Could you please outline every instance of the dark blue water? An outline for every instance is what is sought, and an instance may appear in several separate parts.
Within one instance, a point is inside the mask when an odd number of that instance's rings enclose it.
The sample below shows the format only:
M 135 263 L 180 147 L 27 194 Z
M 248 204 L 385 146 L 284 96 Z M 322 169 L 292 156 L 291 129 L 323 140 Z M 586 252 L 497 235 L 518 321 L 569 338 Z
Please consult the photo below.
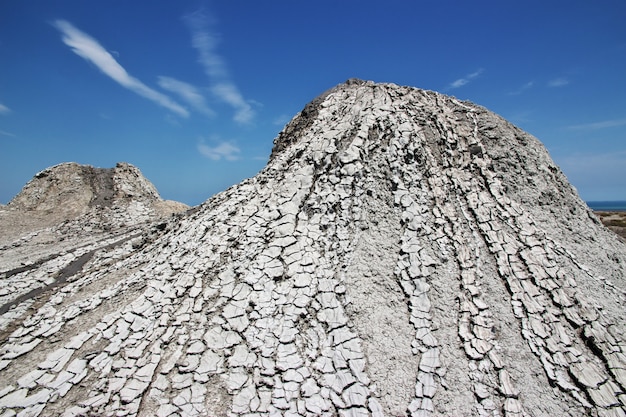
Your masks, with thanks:
M 592 210 L 599 211 L 626 211 L 626 201 L 588 201 L 587 204 Z

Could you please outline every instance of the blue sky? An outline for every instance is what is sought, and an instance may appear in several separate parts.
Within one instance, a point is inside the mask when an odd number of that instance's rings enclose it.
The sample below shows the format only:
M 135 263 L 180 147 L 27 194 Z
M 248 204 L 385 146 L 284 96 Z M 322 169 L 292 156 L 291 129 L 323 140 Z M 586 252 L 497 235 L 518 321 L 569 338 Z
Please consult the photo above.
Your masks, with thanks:
M 163 197 L 195 205 L 264 168 L 274 138 L 288 120 L 316 95 L 352 77 L 435 90 L 487 107 L 540 139 L 585 200 L 626 200 L 626 4 L 623 0 L 573 1 L 359 1 L 177 1 L 7 0 L 0 2 L 0 203 L 7 203 L 36 172 L 67 160 L 107 168 L 122 160 L 134 164 L 154 183 Z

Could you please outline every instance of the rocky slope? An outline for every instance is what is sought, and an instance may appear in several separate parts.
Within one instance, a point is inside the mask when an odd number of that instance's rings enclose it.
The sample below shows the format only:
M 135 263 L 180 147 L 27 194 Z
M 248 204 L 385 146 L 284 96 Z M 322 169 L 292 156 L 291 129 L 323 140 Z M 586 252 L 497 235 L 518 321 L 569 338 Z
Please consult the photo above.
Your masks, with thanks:
M 1 282 L 59 280 L 46 291 L 15 303 L 16 293 L 5 294 L 3 303 L 14 303 L 0 317 L 0 408 L 8 415 L 203 415 L 624 416 L 626 377 L 626 320 L 624 316 L 626 247 L 592 215 L 537 140 L 479 106 L 420 89 L 352 80 L 326 92 L 304 108 L 279 134 L 268 166 L 255 177 L 225 191 L 195 209 L 116 246 L 102 246 L 87 259 L 73 258 L 60 263 L 43 262 L 23 271 L 8 271 Z
M 57 269 L 65 268 L 77 259 L 85 259 L 99 249 L 124 242 L 132 237 L 141 236 L 152 224 L 189 208 L 181 203 L 162 200 L 155 188 L 136 167 L 126 163 L 119 163 L 113 168 L 108 169 L 70 163 L 64 163 L 41 171 L 5 206 L 0 207 L 0 271 L 4 272 L 0 290 L 0 312 L 4 312 L 22 298 L 28 299 L 54 284 Z
M 127 163 L 119 163 L 113 168 L 100 168 L 74 163 L 64 163 L 46 169 L 36 174 L 8 204 L 0 208 L 3 218 L 12 217 L 12 221 L 6 223 L 14 229 L 4 231 L 1 238 L 5 241 L 16 235 L 26 232 L 55 225 L 64 221 L 73 220 L 80 217 L 83 222 L 86 217 L 92 217 L 95 225 L 113 227 L 117 224 L 138 224 L 150 219 L 186 209 L 182 203 L 162 200 L 153 184 L 148 181 L 137 168 Z

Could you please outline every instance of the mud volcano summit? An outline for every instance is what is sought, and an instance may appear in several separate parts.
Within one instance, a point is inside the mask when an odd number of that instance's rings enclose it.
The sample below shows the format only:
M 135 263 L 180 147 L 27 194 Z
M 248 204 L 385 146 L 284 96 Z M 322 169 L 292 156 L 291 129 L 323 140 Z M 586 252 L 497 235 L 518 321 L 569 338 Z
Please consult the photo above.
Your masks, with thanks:
M 91 197 L 92 206 L 107 200 L 99 215 L 83 215 L 38 229 L 24 226 L 20 236 L 3 240 L 0 255 L 0 302 L 4 307 L 0 322 L 0 416 L 100 416 L 333 415 L 352 416 L 626 416 L 626 246 L 595 218 L 538 140 L 482 107 L 434 92 L 350 79 L 313 100 L 278 134 L 268 166 L 257 175 L 213 197 L 200 206 L 163 219 L 146 208 L 141 223 L 124 218 L 125 209 L 106 216 L 110 207 L 139 207 L 108 190 L 105 198 Z M 5 228 L 8 214 L 28 216 L 28 209 L 11 203 L 3 208 L 0 227 Z

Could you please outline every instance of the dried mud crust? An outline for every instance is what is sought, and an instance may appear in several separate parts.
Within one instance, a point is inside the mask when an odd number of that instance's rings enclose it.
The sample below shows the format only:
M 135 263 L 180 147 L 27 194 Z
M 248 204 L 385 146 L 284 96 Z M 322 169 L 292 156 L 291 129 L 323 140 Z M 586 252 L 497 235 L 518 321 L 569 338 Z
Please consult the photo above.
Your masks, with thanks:
M 604 226 L 611 230 L 619 236 L 624 243 L 626 243 L 626 212 L 604 211 L 595 211 L 594 213 L 596 214 Z
M 11 330 L 0 346 L 0 413 L 31 415 L 165 415 L 478 416 L 622 416 L 626 401 L 626 322 L 622 311 L 626 298 L 624 245 L 592 215 L 537 140 L 480 107 L 435 93 L 387 84 L 352 81 L 323 94 L 283 130 L 267 167 L 258 175 L 219 194 L 196 209 L 151 229 L 153 233 L 96 254 L 64 285 L 44 294 L 30 310 L 24 301 L 0 317 Z M 45 266 L 20 272 L 24 281 L 34 280 Z M 53 273 L 64 265 L 47 263 Z

